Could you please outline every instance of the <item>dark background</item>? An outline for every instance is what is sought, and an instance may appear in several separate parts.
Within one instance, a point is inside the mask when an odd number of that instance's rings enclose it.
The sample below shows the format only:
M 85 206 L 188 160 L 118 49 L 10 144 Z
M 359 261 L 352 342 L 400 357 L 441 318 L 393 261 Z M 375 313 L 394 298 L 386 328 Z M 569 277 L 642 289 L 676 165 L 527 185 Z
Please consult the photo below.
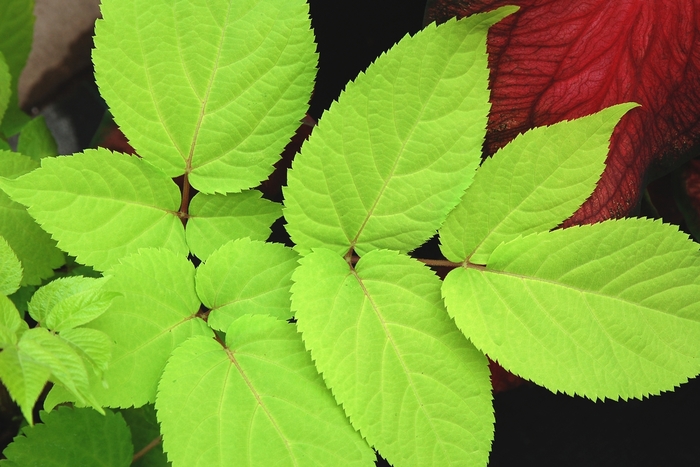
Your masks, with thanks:
M 527 384 L 495 396 L 496 432 L 490 467 L 513 466 L 685 466 L 700 465 L 700 382 L 694 380 L 675 391 L 641 401 L 615 402 L 597 402 L 555 394 L 533 385 Z M 316 120 L 339 94 L 347 81 L 352 79 L 381 53 L 408 33 L 415 33 L 421 28 L 425 0 L 382 0 L 366 1 L 310 0 L 312 20 L 317 39 L 320 61 L 316 87 L 309 112 Z M 59 140 L 63 133 L 67 142 L 61 143 L 68 153 L 89 146 L 102 118 L 104 105 L 99 98 L 90 73 L 82 73 L 64 87 L 43 110 Z M 389 465 L 380 461 L 378 465 Z

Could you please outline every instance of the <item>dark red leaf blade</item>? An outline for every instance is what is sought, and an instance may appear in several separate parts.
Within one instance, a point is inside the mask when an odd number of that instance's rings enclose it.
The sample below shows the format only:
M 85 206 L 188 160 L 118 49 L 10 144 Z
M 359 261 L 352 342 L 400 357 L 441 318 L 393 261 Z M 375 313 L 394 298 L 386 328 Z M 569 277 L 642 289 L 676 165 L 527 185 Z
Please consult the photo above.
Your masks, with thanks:
M 453 16 L 461 17 L 509 4 L 521 6 L 519 11 L 492 27 L 488 39 L 492 107 L 484 149 L 485 155 L 490 155 L 527 129 L 583 116 L 621 102 L 636 102 L 642 105 L 625 115 L 612 136 L 606 169 L 594 193 L 564 225 L 584 224 L 629 215 L 637 206 L 647 180 L 686 159 L 700 143 L 700 0 L 626 0 L 615 2 L 600 0 L 589 1 L 551 0 L 428 0 L 425 22 L 444 21 Z

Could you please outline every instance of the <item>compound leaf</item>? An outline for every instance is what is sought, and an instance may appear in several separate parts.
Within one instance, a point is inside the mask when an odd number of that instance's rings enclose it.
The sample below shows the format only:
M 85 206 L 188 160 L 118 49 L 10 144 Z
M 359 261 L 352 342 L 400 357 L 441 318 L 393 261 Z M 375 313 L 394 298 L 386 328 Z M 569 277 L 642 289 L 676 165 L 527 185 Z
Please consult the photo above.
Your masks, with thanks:
M 354 270 L 335 252 L 318 248 L 300 260 L 301 265 L 293 274 L 292 304 L 303 339 L 324 379 L 356 428 L 390 463 L 405 466 L 486 465 L 493 435 L 493 415 L 491 389 L 486 359 L 459 331 L 445 311 L 440 295 L 440 281 L 427 267 L 408 257 L 386 250 L 375 250 L 362 257 Z
M 36 291 L 28 305 L 28 312 L 33 319 L 52 331 L 64 331 L 90 322 L 105 312 L 114 297 L 119 295 L 113 292 L 106 292 L 101 289 L 106 279 L 99 279 L 77 276 L 73 277 L 59 278 L 40 288 Z
M 121 415 L 106 411 L 103 416 L 91 409 L 61 407 L 49 413 L 41 411 L 40 416 L 43 423 L 30 427 L 26 427 L 3 452 L 8 460 L 0 461 L 1 467 L 15 467 L 32 466 L 53 467 L 91 466 L 99 467 L 127 467 L 131 465 L 133 450 L 129 429 Z
M 0 126 L 0 133 L 6 137 L 16 134 L 30 118 L 19 109 L 17 87 L 19 77 L 24 67 L 32 45 L 34 18 L 33 12 L 34 0 L 3 0 L 0 5 L 0 50 L 4 57 L 11 77 L 11 92 L 8 105 Z
M 226 348 L 213 339 L 202 337 L 192 338 L 176 349 L 168 362 L 159 386 L 156 407 L 164 439 L 164 448 L 174 466 L 287 466 L 374 465 L 374 455 L 368 445 L 350 425 L 318 374 L 294 326 L 269 316 L 243 316 L 231 324 L 226 334 Z
M 282 320 L 291 319 L 290 300 L 291 274 L 297 266 L 298 255 L 292 250 L 280 244 L 241 239 L 227 243 L 212 254 L 206 262 L 198 267 L 196 275 L 196 286 L 198 295 L 203 304 L 211 309 L 208 319 L 209 325 L 216 330 L 225 331 L 233 321 L 244 314 L 268 314 Z
M 22 268 L 19 260 L 12 249 L 4 238 L 0 235 L 0 295 L 10 295 L 19 289 L 22 278 Z
M 313 85 L 316 61 L 315 46 L 309 20 L 307 3 L 301 0 L 215 0 L 207 2 L 173 2 L 169 0 L 120 0 L 102 2 L 103 19 L 97 22 L 93 57 L 98 85 L 116 120 L 138 153 L 172 177 L 187 173 L 192 186 L 205 193 L 236 192 L 255 186 L 272 172 L 273 166 L 303 117 Z
M 17 145 L 17 151 L 36 160 L 49 156 L 56 156 L 58 152 L 56 141 L 47 126 L 43 115 L 39 115 L 31 120 L 22 128 Z
M 63 253 L 56 247 L 56 242 L 43 230 L 39 226 L 29 214 L 24 206 L 11 200 L 0 185 L 0 236 L 4 237 L 22 263 L 23 272 L 22 285 L 39 285 L 43 279 L 50 277 L 54 274 L 53 269 L 59 267 L 64 264 L 65 260 Z M 0 150 L 0 177 L 13 179 L 25 174 L 39 167 L 39 163 L 27 156 L 7 151 Z
M 489 27 L 515 9 L 504 8 L 496 11 L 441 25 L 439 32 L 433 24 L 412 37 L 404 38 L 347 86 L 345 91 L 320 122 L 294 162 L 284 194 L 287 230 L 302 253 L 316 247 L 325 247 L 342 254 L 354 248 L 361 254 L 378 247 L 410 252 L 432 236 L 470 183 L 479 162 L 489 107 L 486 38 Z
M 521 135 L 484 162 L 457 208 L 453 210 L 440 230 L 441 251 L 450 261 L 461 262 L 468 258 L 471 263 L 485 264 L 490 253 L 501 243 L 529 233 L 545 231 L 555 227 L 575 212 L 590 195 L 604 170 L 610 136 L 615 126 L 624 113 L 637 105 L 628 103 L 610 107 L 595 114 L 579 119 L 533 129 Z
M 477 347 L 509 370 L 555 391 L 595 398 L 638 398 L 668 390 L 700 372 L 700 259 L 697 246 L 675 227 L 645 219 L 625 219 L 531 235 L 511 241 L 495 249 L 486 268 L 459 268 L 450 272 L 444 282 L 443 291 L 447 308 L 459 327 Z
M 28 206 L 28 211 L 58 242 L 59 247 L 77 257 L 78 261 L 103 271 L 123 257 L 145 247 L 164 247 L 182 255 L 188 254 L 183 227 L 177 213 L 180 203 L 180 195 L 177 185 L 158 169 L 138 158 L 98 148 L 68 157 L 43 159 L 41 168 L 14 180 L 0 180 L 0 186 L 16 201 Z
M 280 204 L 261 198 L 262 193 L 256 190 L 250 190 L 240 193 L 224 195 L 219 194 L 211 195 L 200 193 L 194 196 L 189 205 L 189 217 L 186 228 L 186 239 L 192 253 L 200 259 L 205 260 L 216 249 L 231 240 L 245 237 L 249 237 L 253 240 L 265 240 L 270 236 L 272 223 L 282 215 L 282 208 Z
M 169 250 L 143 249 L 138 253 L 124 258 L 106 273 L 110 278 L 103 290 L 122 294 L 114 299 L 109 309 L 86 327 L 104 332 L 113 340 L 112 358 L 103 376 L 108 388 L 98 378 L 91 378 L 92 390 L 103 406 L 112 407 L 140 406 L 155 400 L 156 388 L 166 362 L 174 348 L 190 337 L 196 335 L 212 336 L 212 332 L 203 320 L 197 317 L 200 305 L 195 290 L 193 265 L 183 256 L 178 256 Z M 57 392 L 48 396 L 46 408 L 59 403 L 66 394 Z

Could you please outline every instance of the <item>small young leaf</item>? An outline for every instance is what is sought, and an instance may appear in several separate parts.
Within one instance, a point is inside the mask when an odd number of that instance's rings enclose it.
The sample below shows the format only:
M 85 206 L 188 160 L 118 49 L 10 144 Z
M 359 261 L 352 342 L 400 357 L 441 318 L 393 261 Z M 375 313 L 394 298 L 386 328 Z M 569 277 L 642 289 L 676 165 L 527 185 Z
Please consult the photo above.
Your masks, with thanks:
M 47 126 L 43 116 L 39 115 L 27 123 L 21 130 L 17 147 L 17 151 L 34 159 L 39 160 L 44 157 L 57 155 L 58 151 L 56 141 Z
M 0 180 L 0 186 L 16 201 L 28 206 L 28 211 L 58 242 L 58 246 L 76 257 L 82 263 L 103 271 L 123 257 L 145 247 L 164 247 L 182 255 L 188 254 L 183 227 L 177 213 L 180 202 L 179 189 L 163 172 L 138 158 L 98 148 L 68 157 L 43 159 L 41 168 L 14 180 Z
M 213 339 L 202 337 L 192 338 L 176 349 L 168 362 L 159 386 L 156 407 L 164 439 L 164 448 L 174 466 L 283 466 L 374 466 L 374 455 L 368 445 L 350 425 L 318 374 L 293 325 L 267 316 L 243 316 L 231 325 L 226 334 L 226 348 Z
M 514 11 L 514 6 L 506 8 L 441 25 L 439 30 L 432 24 L 412 37 L 404 38 L 347 86 L 345 91 L 319 123 L 293 164 L 285 194 L 285 216 L 289 233 L 300 251 L 307 252 L 314 247 L 324 247 L 343 254 L 354 248 L 360 254 L 379 248 L 412 251 L 433 235 L 469 184 L 479 163 L 489 108 L 486 39 L 489 26 Z
M 338 255 L 326 249 L 318 249 L 301 259 L 301 265 L 293 274 L 292 304 L 303 339 L 324 379 L 356 428 L 391 464 L 406 466 L 486 465 L 493 435 L 493 416 L 491 389 L 486 359 L 459 331 L 445 311 L 440 295 L 440 280 L 427 267 L 408 257 L 386 250 L 375 250 L 362 257 L 354 270 Z
M 26 208 L 20 204 L 14 202 L 0 189 L 0 236 L 4 237 L 22 263 L 23 271 L 22 285 L 39 285 L 41 281 L 53 275 L 53 269 L 59 267 L 65 263 L 64 255 L 56 246 L 56 242 L 50 238 L 49 234 L 40 228 L 34 220 L 27 212 Z M 11 179 L 21 176 L 37 168 L 40 164 L 27 156 L 7 151 L 0 151 L 0 177 L 5 177 Z
M 210 195 L 199 193 L 191 200 L 189 208 L 189 217 L 186 228 L 186 238 L 191 252 L 201 260 L 205 261 L 212 252 L 229 241 L 240 238 L 249 237 L 253 240 L 266 240 L 271 232 L 270 227 L 274 221 L 282 215 L 282 208 L 280 204 L 261 198 L 261 193 L 255 189 L 239 193 L 224 195 Z
M 169 0 L 107 0 L 102 2 L 103 19 L 97 22 L 93 57 L 98 85 L 116 120 L 138 153 L 172 177 L 188 172 L 191 185 L 205 193 L 237 192 L 254 186 L 267 177 L 304 114 L 313 85 L 316 61 L 315 46 L 309 20 L 307 2 L 300 0 L 216 0 L 205 2 L 173 2 Z
M 71 393 L 79 403 L 92 405 L 95 409 L 103 413 L 100 405 L 93 396 L 89 387 L 89 377 L 84 363 L 82 359 L 69 344 L 47 330 L 43 328 L 33 328 L 23 333 L 17 345 L 20 354 L 24 354 L 50 370 L 52 379 L 58 383 Z
M 453 210 L 440 230 L 441 251 L 450 261 L 461 262 L 468 258 L 471 263 L 485 264 L 490 254 L 499 244 L 530 233 L 545 231 L 555 227 L 573 214 L 591 194 L 604 168 L 610 136 L 619 119 L 637 104 L 620 104 L 583 118 L 533 129 L 521 135 L 484 162 L 478 171 L 473 184 L 468 189 L 457 208 Z
M 28 325 L 20 316 L 18 311 L 10 299 L 7 297 L 0 295 L 0 349 L 12 346 L 16 344 L 21 334 L 28 329 Z
M 12 249 L 3 237 L 0 235 L 0 295 L 10 295 L 19 289 L 22 278 L 22 268 L 19 260 Z
M 211 310 L 208 319 L 209 326 L 224 332 L 234 320 L 245 314 L 267 314 L 282 320 L 291 319 L 290 300 L 291 274 L 297 266 L 298 255 L 291 249 L 279 244 L 239 239 L 228 243 L 213 253 L 205 263 L 199 266 L 196 275 L 196 289 L 202 303 Z
M 108 272 L 110 279 L 103 290 L 119 293 L 108 310 L 97 319 L 87 324 L 86 327 L 104 332 L 113 340 L 112 358 L 104 375 L 108 388 L 97 378 L 91 378 L 91 389 L 103 406 L 112 407 L 140 406 L 155 400 L 156 388 L 166 362 L 174 348 L 190 337 L 196 335 L 212 336 L 212 332 L 203 320 L 197 317 L 200 302 L 195 292 L 194 267 L 185 257 L 177 256 L 169 250 L 143 249 L 138 253 L 125 258 Z M 57 391 L 47 399 L 48 408 L 67 395 Z
M 638 398 L 672 389 L 700 372 L 700 256 L 697 245 L 674 227 L 645 219 L 625 219 L 531 235 L 499 246 L 491 255 L 486 269 L 459 268 L 450 272 L 444 282 L 443 291 L 447 308 L 459 327 L 477 347 L 509 370 L 555 391 L 595 398 Z
M 106 279 L 99 279 L 76 276 L 74 277 L 59 278 L 37 290 L 28 305 L 28 312 L 33 319 L 52 331 L 64 331 L 90 322 L 106 311 L 112 301 L 118 294 L 101 290 Z
M 3 54 L 0 50 L 0 125 L 8 106 L 11 93 L 11 81 L 12 79 L 6 62 Z
M 94 466 L 113 467 L 127 467 L 131 465 L 133 450 L 129 430 L 122 416 L 108 411 L 101 415 L 90 409 L 60 407 L 51 413 L 40 412 L 42 423 L 31 427 L 26 427 L 3 452 L 8 461 L 0 461 L 1 467 L 27 467 L 31 466 L 52 467 L 90 467 Z
M 18 102 L 17 85 L 19 77 L 24 67 L 32 45 L 34 19 L 33 10 L 34 0 L 2 0 L 0 4 L 0 48 L 0 52 L 4 55 L 11 77 L 11 95 L 9 99 L 9 105 L 0 125 L 0 134 L 7 137 L 16 134 L 30 118 L 19 109 Z
M 20 351 L 15 347 L 6 347 L 0 353 L 0 379 L 12 398 L 19 406 L 25 418 L 29 424 L 33 424 L 33 409 L 40 395 L 51 375 L 50 369 L 44 365 L 37 362 L 25 353 Z

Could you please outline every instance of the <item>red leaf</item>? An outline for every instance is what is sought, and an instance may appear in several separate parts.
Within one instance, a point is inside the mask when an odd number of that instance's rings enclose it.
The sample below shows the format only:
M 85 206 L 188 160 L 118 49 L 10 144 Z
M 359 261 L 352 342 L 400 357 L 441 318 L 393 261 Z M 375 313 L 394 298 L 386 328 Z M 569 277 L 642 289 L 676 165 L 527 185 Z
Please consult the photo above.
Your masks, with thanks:
M 700 140 L 700 0 L 622 0 L 614 2 L 603 0 L 586 1 L 556 0 L 428 0 L 425 22 L 444 21 L 453 16 L 465 16 L 509 4 L 521 6 L 519 11 L 492 27 L 488 40 L 489 62 L 491 70 L 492 105 L 484 151 L 488 156 L 527 129 L 583 116 L 617 103 L 633 101 L 643 105 L 625 115 L 612 136 L 606 169 L 593 195 L 564 225 L 591 223 L 630 214 L 637 207 L 646 180 L 683 161 Z

